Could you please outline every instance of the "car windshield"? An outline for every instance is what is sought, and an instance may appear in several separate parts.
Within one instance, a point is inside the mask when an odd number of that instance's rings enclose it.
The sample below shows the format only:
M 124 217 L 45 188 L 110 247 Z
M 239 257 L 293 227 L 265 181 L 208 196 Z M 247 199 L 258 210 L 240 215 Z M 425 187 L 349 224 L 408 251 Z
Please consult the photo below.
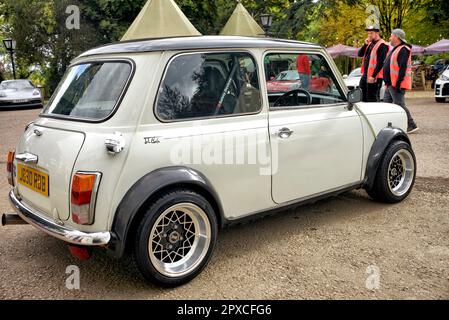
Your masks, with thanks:
M 20 80 L 22 81 L 5 81 L 0 84 L 0 90 L 17 89 L 15 90 L 28 89 L 34 88 L 30 81 L 24 80 Z
M 287 71 L 280 73 L 275 79 L 275 80 L 280 81 L 293 81 L 298 80 L 300 79 L 299 74 L 297 71 Z
M 349 74 L 349 76 L 347 77 L 352 78 L 356 77 L 360 77 L 362 76 L 361 71 L 361 70 L 362 69 L 358 68 L 354 70 Z
M 113 111 L 129 79 L 132 69 L 130 64 L 125 62 L 97 62 L 75 65 L 69 69 L 46 107 L 43 113 L 49 115 L 59 115 L 94 120 L 100 120 L 109 116 Z

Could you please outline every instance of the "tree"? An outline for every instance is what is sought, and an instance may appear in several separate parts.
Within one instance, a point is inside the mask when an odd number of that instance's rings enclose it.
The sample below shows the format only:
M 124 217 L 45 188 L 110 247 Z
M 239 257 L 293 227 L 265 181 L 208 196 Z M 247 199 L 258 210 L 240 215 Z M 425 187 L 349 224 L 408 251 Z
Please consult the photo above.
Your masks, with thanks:
M 403 28 L 405 22 L 421 9 L 423 4 L 429 0 L 345 0 L 341 0 L 352 6 L 356 6 L 365 10 L 366 10 L 367 17 L 366 21 L 367 23 L 376 24 L 373 22 L 378 22 L 382 34 L 386 36 L 390 34 L 393 29 L 399 28 Z
M 283 16 L 278 18 L 272 28 L 275 35 L 279 37 L 299 39 L 304 39 L 306 33 L 309 25 L 313 16 L 316 11 L 315 8 L 318 6 L 311 0 L 300 0 L 292 3 L 287 3 L 283 11 Z
M 32 71 L 30 67 L 36 68 L 43 65 L 45 60 L 45 47 L 47 43 L 47 36 L 51 29 L 53 16 L 50 7 L 51 2 L 47 0 L 3 0 L 2 8 L 4 13 L 4 18 L 8 23 L 3 24 L 2 32 L 4 36 L 13 38 L 17 43 L 16 58 L 17 76 L 21 78 L 28 78 Z
M 146 2 L 146 0 L 78 0 L 84 23 L 95 29 L 97 34 L 96 43 L 104 44 L 120 40 L 120 39 L 132 23 Z
M 360 7 L 354 7 L 342 1 L 339 1 L 330 6 L 325 6 L 319 9 L 317 17 L 310 23 L 309 28 L 308 40 L 312 41 L 316 40 L 327 47 L 339 44 L 345 44 L 351 46 L 361 46 L 366 38 L 365 23 L 367 16 L 364 9 Z
M 430 18 L 432 22 L 437 23 L 437 24 L 443 22 L 443 23 L 448 21 L 449 11 L 449 2 L 445 0 L 431 0 L 433 1 L 428 1 L 423 5 L 426 9 L 426 12 Z
M 96 28 L 84 20 L 80 20 L 80 29 L 68 29 L 66 23 L 68 16 L 65 9 L 70 5 L 80 5 L 77 1 L 71 0 L 54 0 L 52 3 L 53 21 L 51 33 L 49 33 L 46 46 L 48 66 L 46 74 L 47 80 L 47 84 L 50 94 L 54 91 L 70 63 L 73 58 L 92 47 L 96 46 L 101 42 Z
M 440 40 L 442 38 L 449 38 L 449 1 L 445 0 L 427 0 L 423 6 L 426 9 L 423 12 L 422 19 L 420 19 L 421 25 L 425 26 L 425 30 L 424 35 L 433 36 L 432 42 L 436 40 Z M 433 28 L 438 29 L 438 32 L 427 32 Z
M 384 35 L 390 34 L 393 29 L 399 28 L 403 28 L 404 23 L 411 15 L 414 12 L 421 6 L 423 2 L 419 0 L 370 0 L 371 3 L 379 8 L 380 14 L 380 28 Z
M 183 12 L 197 29 L 201 33 L 205 35 L 218 33 L 220 30 L 220 16 L 224 12 L 228 12 L 228 8 L 224 6 L 225 2 L 221 1 L 211 0 L 176 0 L 176 2 Z

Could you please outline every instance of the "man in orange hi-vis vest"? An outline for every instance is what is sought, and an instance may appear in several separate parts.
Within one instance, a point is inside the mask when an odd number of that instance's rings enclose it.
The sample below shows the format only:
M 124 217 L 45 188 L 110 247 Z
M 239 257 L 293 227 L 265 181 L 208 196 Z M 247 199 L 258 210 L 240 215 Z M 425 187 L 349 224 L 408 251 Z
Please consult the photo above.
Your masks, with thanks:
M 360 87 L 363 93 L 362 102 L 378 102 L 380 99 L 380 92 L 383 82 L 383 64 L 388 53 L 389 48 L 385 41 L 380 36 L 380 31 L 378 27 L 370 26 L 365 30 L 368 32 L 368 36 L 363 47 L 359 49 L 358 56 L 363 58 L 361 71 L 362 75 L 360 83 Z
M 386 58 L 384 66 L 384 80 L 386 85 L 386 89 L 384 98 L 384 102 L 396 104 L 400 106 L 406 111 L 408 118 L 408 133 L 413 133 L 418 131 L 419 129 L 405 103 L 405 92 L 412 89 L 412 46 L 407 43 L 405 32 L 401 29 L 394 29 L 390 39 L 393 48 Z

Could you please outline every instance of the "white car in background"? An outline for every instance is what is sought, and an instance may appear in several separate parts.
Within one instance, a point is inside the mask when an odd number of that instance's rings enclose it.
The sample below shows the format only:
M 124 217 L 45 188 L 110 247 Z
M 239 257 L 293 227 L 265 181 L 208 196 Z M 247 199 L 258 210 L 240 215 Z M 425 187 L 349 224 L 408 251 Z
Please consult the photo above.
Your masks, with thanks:
M 349 91 L 359 88 L 362 75 L 361 72 L 361 68 L 356 68 L 348 75 L 344 75 L 343 78 L 346 85 L 348 87 Z M 385 94 L 385 84 L 383 84 L 380 94 L 380 99 L 382 102 Z
M 436 102 L 440 103 L 444 103 L 449 96 L 449 66 L 436 81 L 435 84 L 435 98 Z
M 32 82 L 28 80 L 10 80 L 1 82 L 0 87 L 0 108 L 10 108 L 12 107 L 16 108 L 33 107 L 43 107 L 43 99 L 42 94 L 40 90 L 34 86 Z

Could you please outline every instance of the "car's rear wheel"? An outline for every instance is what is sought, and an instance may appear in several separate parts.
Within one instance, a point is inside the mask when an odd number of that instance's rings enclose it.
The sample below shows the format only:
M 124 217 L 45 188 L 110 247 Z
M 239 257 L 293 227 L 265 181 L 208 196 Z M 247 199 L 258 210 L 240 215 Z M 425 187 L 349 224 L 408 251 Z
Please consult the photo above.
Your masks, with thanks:
M 215 247 L 218 229 L 217 220 L 213 208 L 205 198 L 194 192 L 187 190 L 176 190 L 162 196 L 152 204 L 145 214 L 138 228 L 134 252 L 137 265 L 143 276 L 154 284 L 166 287 L 175 287 L 189 282 L 201 272 L 210 260 Z
M 436 102 L 441 103 L 445 103 L 446 102 L 446 98 L 435 98 Z
M 372 198 L 378 201 L 386 203 L 397 203 L 406 199 L 412 190 L 415 182 L 417 165 L 415 155 L 411 147 L 407 142 L 401 141 L 394 141 L 387 149 L 383 157 L 374 182 L 373 188 L 367 191 Z

